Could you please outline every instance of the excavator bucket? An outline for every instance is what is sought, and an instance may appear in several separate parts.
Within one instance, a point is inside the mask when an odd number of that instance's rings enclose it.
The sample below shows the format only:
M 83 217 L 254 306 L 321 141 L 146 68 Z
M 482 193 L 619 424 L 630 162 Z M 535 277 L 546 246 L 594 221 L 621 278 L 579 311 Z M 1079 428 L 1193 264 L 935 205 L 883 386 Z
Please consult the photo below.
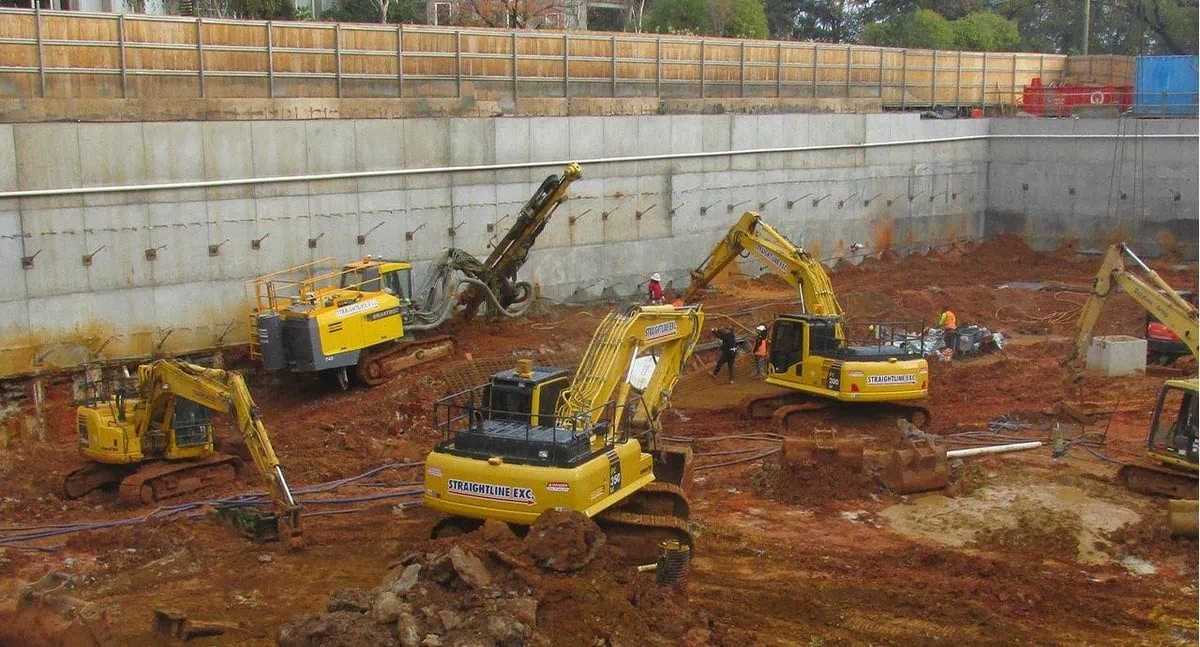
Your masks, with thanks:
M 105 607 L 69 596 L 65 592 L 71 584 L 71 577 L 53 570 L 36 582 L 28 583 L 15 580 L 0 584 L 0 645 L 68 645 L 84 647 L 116 647 L 119 643 L 112 633 Z
M 650 452 L 654 459 L 654 473 L 656 481 L 678 486 L 682 489 L 685 495 L 690 496 L 694 473 L 693 451 L 691 446 L 682 444 L 660 444 L 657 448 Z
M 887 488 L 899 494 L 908 494 L 928 491 L 943 488 L 948 484 L 950 471 L 945 449 L 933 446 L 927 439 L 909 439 L 907 448 L 891 450 L 884 459 L 880 479 Z
M 810 438 L 785 438 L 783 447 L 782 461 L 785 466 L 802 468 L 816 465 L 835 466 L 858 472 L 863 469 L 865 444 L 861 437 L 838 437 L 836 430 L 814 430 Z

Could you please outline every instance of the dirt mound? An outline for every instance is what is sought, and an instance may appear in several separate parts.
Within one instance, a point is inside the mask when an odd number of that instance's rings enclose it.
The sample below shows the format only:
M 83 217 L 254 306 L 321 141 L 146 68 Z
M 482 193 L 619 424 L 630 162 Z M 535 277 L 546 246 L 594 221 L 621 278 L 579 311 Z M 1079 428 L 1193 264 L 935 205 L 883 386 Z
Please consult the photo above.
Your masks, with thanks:
M 578 512 L 567 510 L 550 510 L 540 516 L 530 529 L 524 541 L 525 551 L 539 567 L 563 572 L 579 570 L 590 562 L 605 543 L 605 537 L 602 530 L 590 519 Z
M 1158 515 L 1144 515 L 1139 520 L 1125 525 L 1105 535 L 1105 539 L 1111 542 L 1113 555 L 1117 558 L 1133 557 L 1145 559 L 1160 563 L 1170 563 L 1193 579 L 1197 576 L 1196 556 L 1199 543 L 1195 537 L 1172 537 L 1168 529 L 1165 511 Z
M 634 569 L 620 565 L 622 554 L 604 543 L 600 529 L 589 519 L 575 512 L 547 511 L 521 540 L 503 522 L 489 522 L 471 534 L 419 544 L 373 589 L 337 589 L 330 596 L 324 613 L 299 615 L 279 629 L 278 644 L 284 646 L 324 647 L 359 644 L 416 646 L 451 645 L 650 644 L 747 644 L 746 636 L 729 634 L 689 607 L 685 591 L 658 588 L 652 574 L 638 575 Z M 564 565 L 575 571 L 567 575 Z
M 836 501 L 867 498 L 875 489 L 871 476 L 837 465 L 818 464 L 807 466 L 784 465 L 778 460 L 767 460 L 760 471 L 752 477 L 753 490 L 759 495 L 786 503 L 817 507 Z

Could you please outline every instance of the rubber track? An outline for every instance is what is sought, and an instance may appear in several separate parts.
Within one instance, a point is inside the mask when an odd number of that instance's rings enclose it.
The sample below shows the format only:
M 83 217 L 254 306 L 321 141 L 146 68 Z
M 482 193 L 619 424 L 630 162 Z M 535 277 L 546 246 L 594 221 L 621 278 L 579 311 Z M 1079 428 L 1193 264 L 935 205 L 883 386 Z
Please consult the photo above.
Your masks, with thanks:
M 653 481 L 631 495 L 631 499 L 644 492 L 648 492 L 664 494 L 671 494 L 677 496 L 684 506 L 685 513 L 677 517 L 686 522 L 690 517 L 690 501 L 684 491 L 680 486 L 670 483 L 659 481 Z
M 645 528 L 666 530 L 680 538 L 685 538 L 688 545 L 694 546 L 694 537 L 688 527 L 687 522 L 677 517 L 669 515 L 652 515 L 615 511 L 605 511 L 595 518 L 603 525 L 617 525 L 635 528 Z
M 162 462 L 141 467 L 133 474 L 121 481 L 118 498 L 124 503 L 132 505 L 142 505 L 141 490 L 143 485 L 165 477 L 182 476 L 187 472 L 194 471 L 201 475 L 205 471 L 232 463 L 238 459 L 234 456 L 223 454 L 213 454 L 203 459 L 192 461 Z M 207 481 L 199 486 L 184 490 L 176 490 L 164 498 L 180 495 L 213 484 Z M 156 501 L 160 500 L 156 492 Z
M 1183 499 L 1195 499 L 1200 489 L 1195 476 L 1179 473 L 1163 468 L 1157 468 L 1136 464 L 1122 466 L 1117 478 L 1131 490 L 1144 494 L 1155 495 Z

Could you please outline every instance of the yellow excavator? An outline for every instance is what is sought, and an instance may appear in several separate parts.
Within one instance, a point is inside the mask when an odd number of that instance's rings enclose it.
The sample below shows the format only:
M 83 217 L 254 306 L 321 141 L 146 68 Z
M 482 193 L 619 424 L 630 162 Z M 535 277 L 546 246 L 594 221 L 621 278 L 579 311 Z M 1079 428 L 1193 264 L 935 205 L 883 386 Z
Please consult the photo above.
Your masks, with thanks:
M 294 373 L 315 373 L 333 376 L 346 389 L 353 377 L 359 382 L 374 387 L 407 368 L 450 355 L 455 345 L 451 336 L 419 338 L 412 335 L 440 327 L 461 306 L 469 319 L 486 298 L 492 316 L 521 316 L 534 301 L 533 286 L 515 278 L 535 240 L 563 199 L 571 182 L 582 177 L 579 165 L 571 162 L 560 175 L 549 175 L 517 214 L 516 220 L 483 263 L 464 251 L 451 248 L 432 264 L 428 278 L 414 293 L 409 262 L 370 256 L 339 267 L 334 259 L 326 258 L 264 275 L 247 282 L 244 290 L 251 307 L 249 353 L 269 371 L 288 370 Z
M 675 539 L 691 544 L 688 522 L 691 449 L 660 446 L 657 436 L 673 390 L 701 334 L 704 317 L 701 307 L 643 306 L 624 314 L 610 313 L 599 325 L 573 377 L 568 370 L 533 366 L 531 360 L 519 360 L 516 369 L 495 374 L 488 383 L 438 400 L 435 408 L 436 424 L 445 437 L 425 459 L 425 505 L 449 516 L 434 526 L 434 537 L 470 530 L 489 518 L 527 527 L 545 510 L 568 507 L 594 519 L 611 535 L 632 535 L 633 541 Z
M 119 388 L 115 396 L 76 409 L 80 454 L 90 463 L 68 475 L 63 486 L 65 497 L 75 499 L 103 486 L 119 485 L 119 500 L 132 504 L 152 504 L 209 486 L 234 481 L 237 457 L 215 451 L 210 412 L 231 414 L 257 470 L 265 482 L 274 507 L 274 514 L 260 514 L 232 507 L 218 511 L 223 518 L 258 540 L 282 540 L 295 547 L 303 541 L 299 507 L 291 492 L 260 415 L 241 375 L 175 360 L 160 360 L 138 366 L 136 395 L 129 397 Z
M 1148 435 L 1145 457 L 1137 462 L 1123 466 L 1117 478 L 1135 491 L 1187 499 L 1197 499 L 1200 468 L 1198 437 L 1198 383 L 1196 378 L 1166 380 L 1160 392 Z M 1090 295 L 1082 311 L 1072 352 L 1064 362 L 1071 372 L 1071 380 L 1076 381 L 1102 311 L 1114 290 L 1121 289 L 1178 337 L 1192 355 L 1196 356 L 1199 323 L 1197 309 L 1143 262 L 1123 242 L 1109 247 L 1094 281 Z M 1147 276 L 1148 282 L 1126 268 L 1124 262 L 1126 256 Z
M 876 323 L 870 327 L 871 339 L 849 341 L 842 308 L 834 293 L 830 279 L 821 262 L 752 212 L 745 212 L 691 275 L 691 284 L 683 296 L 684 303 L 696 303 L 713 279 L 732 262 L 747 255 L 755 258 L 798 291 L 800 313 L 777 316 L 772 324 L 767 383 L 795 391 L 786 395 L 751 398 L 745 405 L 751 417 L 784 416 L 791 412 L 817 407 L 829 402 L 888 403 L 920 427 L 931 418 L 928 409 L 906 403 L 927 397 L 929 382 L 928 365 L 919 348 L 920 330 L 907 330 L 911 322 Z

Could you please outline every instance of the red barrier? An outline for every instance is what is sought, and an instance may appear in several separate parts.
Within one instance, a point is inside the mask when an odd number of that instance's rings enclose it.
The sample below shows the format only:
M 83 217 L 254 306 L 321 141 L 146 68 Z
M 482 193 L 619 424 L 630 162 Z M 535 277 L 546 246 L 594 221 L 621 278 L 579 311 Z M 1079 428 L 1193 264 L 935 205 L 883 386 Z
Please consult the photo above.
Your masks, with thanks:
M 1121 86 L 1085 84 L 1043 86 L 1040 77 L 1034 77 L 1029 86 L 1024 87 L 1024 110 L 1028 113 L 1041 116 L 1052 117 L 1070 116 L 1077 108 L 1084 106 L 1113 105 L 1119 107 L 1123 113 L 1133 105 L 1134 94 L 1131 86 Z

